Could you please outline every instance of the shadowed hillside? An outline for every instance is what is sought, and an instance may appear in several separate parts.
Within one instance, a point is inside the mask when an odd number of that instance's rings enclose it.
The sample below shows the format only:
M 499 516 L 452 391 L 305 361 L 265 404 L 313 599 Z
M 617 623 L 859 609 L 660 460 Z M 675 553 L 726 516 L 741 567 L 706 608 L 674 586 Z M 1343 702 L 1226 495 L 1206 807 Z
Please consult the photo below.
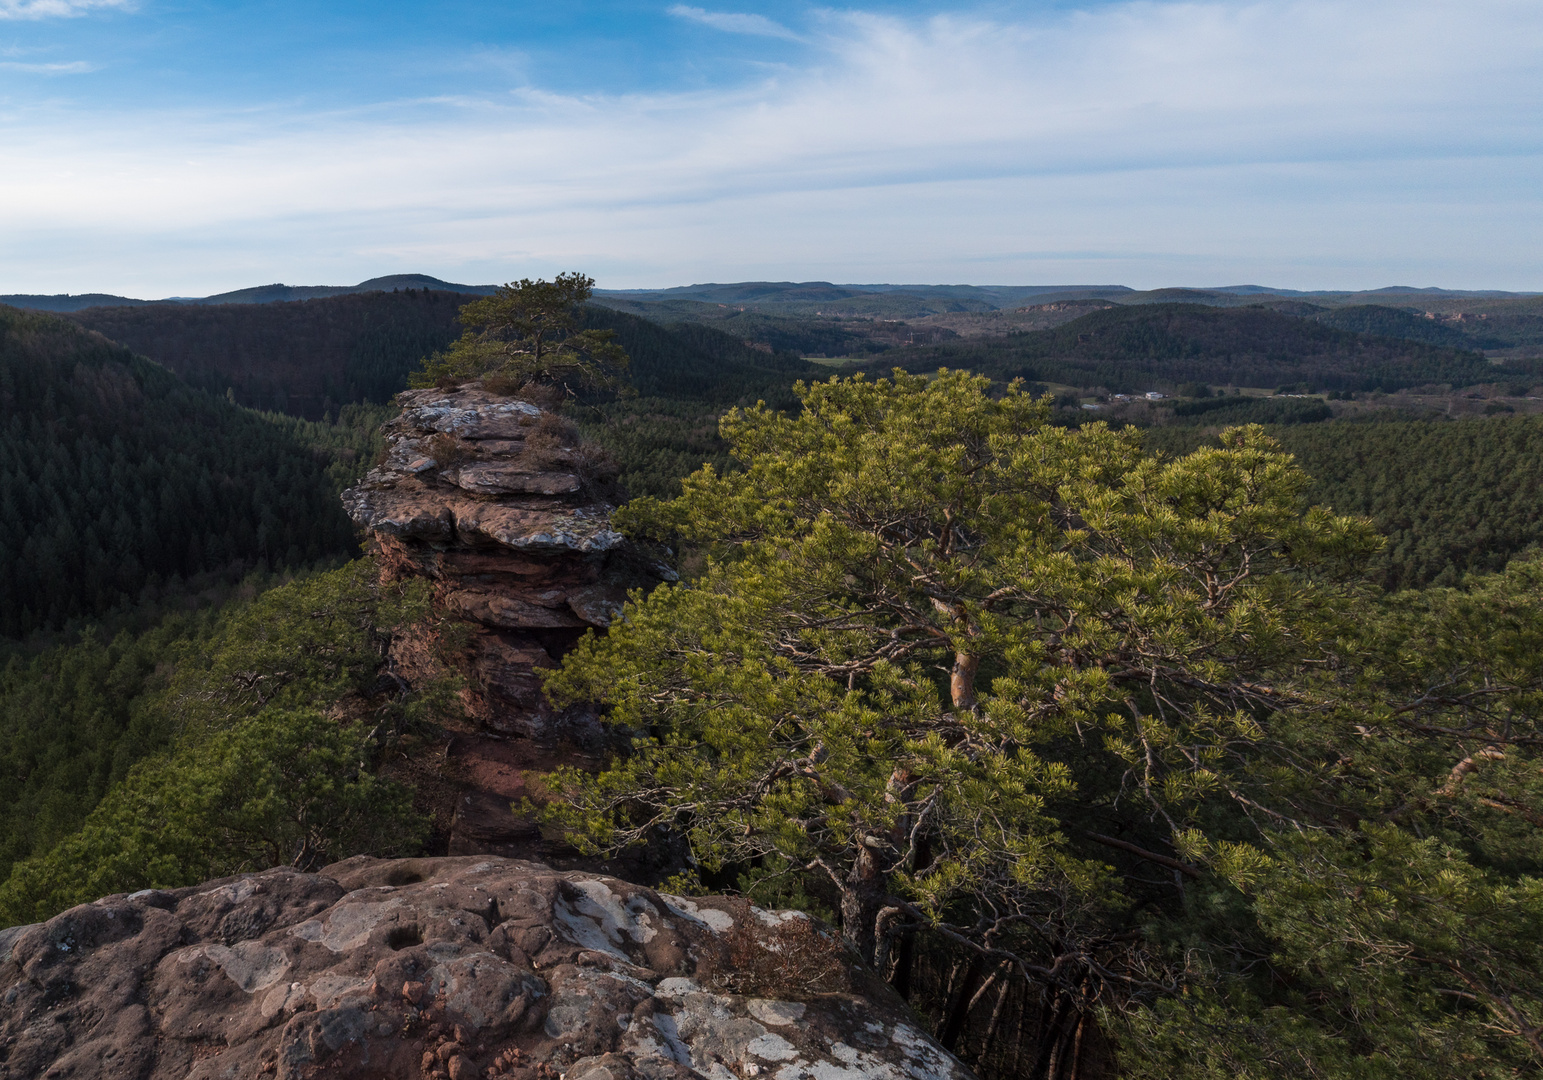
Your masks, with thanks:
M 190 384 L 248 406 L 316 419 L 351 402 L 384 403 L 407 385 L 407 377 L 427 355 L 447 347 L 459 334 L 458 309 L 474 297 L 455 292 L 412 290 L 363 293 L 292 302 L 224 304 L 200 306 L 154 305 L 89 309 L 64 316 L 170 368 Z M 746 396 L 787 395 L 786 384 L 811 370 L 795 354 L 773 354 L 747 345 L 738 337 L 696 323 L 667 328 L 632 315 L 600 308 L 588 308 L 585 325 L 612 330 L 632 358 L 629 374 L 639 393 L 735 402 Z
M 1356 305 L 1331 310 L 1315 316 L 1316 321 L 1328 326 L 1357 333 L 1417 341 L 1440 347 L 1466 349 L 1505 347 L 1508 342 L 1501 338 L 1485 333 L 1483 323 L 1474 329 L 1427 317 L 1417 310 L 1373 305 Z
M 355 461 L 334 467 L 331 448 L 307 441 L 300 422 L 263 417 L 186 385 L 165 369 L 57 317 L 0 308 L 0 637 L 17 637 L 150 600 L 180 579 L 211 573 L 240 576 L 253 568 L 297 566 L 347 554 L 353 546 L 352 530 L 334 494 L 359 462 L 358 448 L 343 455 Z
M 460 306 L 472 298 L 459 293 L 423 289 L 400 292 L 374 292 L 291 302 L 91 308 L 65 316 L 169 368 L 192 385 L 222 396 L 229 390 L 237 403 L 317 419 L 349 402 L 384 402 L 406 385 L 406 377 L 424 355 L 445 347 L 460 332 L 455 320 Z

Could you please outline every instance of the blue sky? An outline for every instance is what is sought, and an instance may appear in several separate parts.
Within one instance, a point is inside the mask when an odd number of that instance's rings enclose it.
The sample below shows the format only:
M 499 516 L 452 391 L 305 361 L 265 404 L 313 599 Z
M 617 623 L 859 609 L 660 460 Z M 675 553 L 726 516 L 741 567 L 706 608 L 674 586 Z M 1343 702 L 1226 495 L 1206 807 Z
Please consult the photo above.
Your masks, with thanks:
M 804 5 L 710 3 L 225 3 L 154 0 L 0 0 L 0 292 L 110 291 L 142 296 L 202 294 L 269 281 L 335 283 L 412 270 L 475 283 L 582 268 L 611 288 L 747 278 L 1010 283 L 1239 284 L 1347 288 L 1400 284 L 1543 290 L 1543 5 L 1533 0 L 1267 0 L 1196 2 Z

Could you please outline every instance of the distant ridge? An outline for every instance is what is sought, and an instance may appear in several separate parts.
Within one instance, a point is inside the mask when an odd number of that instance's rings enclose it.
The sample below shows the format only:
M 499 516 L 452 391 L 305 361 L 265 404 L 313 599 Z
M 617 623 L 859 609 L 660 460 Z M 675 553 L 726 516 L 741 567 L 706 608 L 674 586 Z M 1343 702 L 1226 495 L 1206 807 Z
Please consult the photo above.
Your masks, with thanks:
M 1034 286 L 891 284 L 835 284 L 823 281 L 803 282 L 756 282 L 706 283 L 660 289 L 595 290 L 595 296 L 636 301 L 673 301 L 688 300 L 711 303 L 836 302 L 877 295 L 907 294 L 921 298 L 954 300 L 992 307 L 1016 306 L 1031 297 L 1054 295 L 1117 295 L 1132 292 L 1128 287 L 1115 285 L 1044 285 Z
M 430 276 L 418 274 L 401 274 L 373 278 L 352 286 L 289 286 L 282 284 L 267 285 L 228 292 L 194 300 L 179 302 L 203 304 L 242 303 L 267 303 L 308 299 L 375 291 L 390 291 L 395 289 L 420 288 L 480 295 L 491 294 L 497 286 L 489 285 L 470 285 L 447 282 Z
M 1454 298 L 1516 298 L 1543 295 L 1535 292 L 1520 292 L 1496 290 L 1458 290 L 1430 287 L 1391 286 L 1368 290 L 1299 290 L 1251 285 L 1226 286 L 1199 288 L 1193 291 L 1231 294 L 1243 296 L 1264 295 L 1331 298 L 1407 295 Z
M 1185 301 L 1226 305 L 1257 303 L 1275 297 L 1341 303 L 1359 298 L 1482 299 L 1526 298 L 1542 293 L 1493 290 L 1455 290 L 1430 287 L 1391 286 L 1369 290 L 1297 290 L 1249 284 L 1212 287 L 1173 286 L 1141 291 L 1120 285 L 839 284 L 823 281 L 753 281 L 733 283 L 705 283 L 654 289 L 596 289 L 594 298 L 604 306 L 627 307 L 637 304 L 710 304 L 724 307 L 742 305 L 786 310 L 791 314 L 892 314 L 893 301 L 899 297 L 956 311 L 1006 310 L 1032 304 L 1088 299 L 1109 300 L 1120 304 Z M 490 295 L 498 286 L 454 283 L 423 274 L 398 274 L 372 278 L 351 286 L 290 286 L 279 282 L 202 297 L 172 297 L 150 300 L 98 293 L 0 295 L 0 305 L 56 312 L 73 312 L 90 308 L 165 305 L 264 304 L 397 289 L 426 289 L 473 295 Z
M 0 295 L 0 303 L 17 308 L 57 312 L 69 312 L 91 307 L 108 306 L 140 306 L 156 302 L 107 294 L 86 294 L 57 294 L 53 295 L 27 294 Z
M 125 307 L 155 304 L 196 305 L 232 304 L 260 304 L 409 288 L 422 288 L 473 295 L 486 295 L 495 291 L 496 286 L 458 284 L 419 274 L 400 274 L 373 278 L 352 286 L 290 286 L 280 283 L 247 288 L 204 297 L 176 297 L 148 300 L 105 294 L 20 294 L 0 295 L 0 304 L 21 308 L 58 312 L 72 312 L 97 307 Z

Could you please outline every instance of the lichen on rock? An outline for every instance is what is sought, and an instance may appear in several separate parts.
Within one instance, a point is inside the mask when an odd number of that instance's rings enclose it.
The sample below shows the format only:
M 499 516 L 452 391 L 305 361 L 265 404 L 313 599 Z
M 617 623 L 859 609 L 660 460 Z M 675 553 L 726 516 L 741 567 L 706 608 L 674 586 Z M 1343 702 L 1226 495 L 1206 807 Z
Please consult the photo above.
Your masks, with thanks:
M 494 858 L 379 860 L 359 857 L 310 875 L 283 868 L 188 888 L 109 897 L 9 934 L 0 947 L 0 1080 L 66 1075 L 79 1080 L 406 1078 L 429 1080 L 967 1080 L 968 1071 L 913 1025 L 905 1007 L 885 984 L 845 962 L 845 989 L 815 993 L 800 985 L 753 997 L 723 992 L 728 929 L 771 934 L 787 920 L 724 897 L 680 899 L 603 875 L 555 871 L 541 864 Z

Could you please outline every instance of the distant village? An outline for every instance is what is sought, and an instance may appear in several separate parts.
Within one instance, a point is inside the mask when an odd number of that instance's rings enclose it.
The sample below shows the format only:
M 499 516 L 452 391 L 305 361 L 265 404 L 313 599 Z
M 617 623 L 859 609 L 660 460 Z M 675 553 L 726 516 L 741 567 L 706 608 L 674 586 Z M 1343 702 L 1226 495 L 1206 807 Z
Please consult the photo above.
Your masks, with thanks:
M 1110 395 L 1110 402 L 1115 403 L 1124 403 L 1136 400 L 1145 400 L 1154 401 L 1166 399 L 1167 395 L 1157 391 L 1149 391 L 1142 395 L 1116 394 Z M 1081 405 L 1083 409 L 1097 410 L 1103 407 L 1100 403 L 1089 403 Z

